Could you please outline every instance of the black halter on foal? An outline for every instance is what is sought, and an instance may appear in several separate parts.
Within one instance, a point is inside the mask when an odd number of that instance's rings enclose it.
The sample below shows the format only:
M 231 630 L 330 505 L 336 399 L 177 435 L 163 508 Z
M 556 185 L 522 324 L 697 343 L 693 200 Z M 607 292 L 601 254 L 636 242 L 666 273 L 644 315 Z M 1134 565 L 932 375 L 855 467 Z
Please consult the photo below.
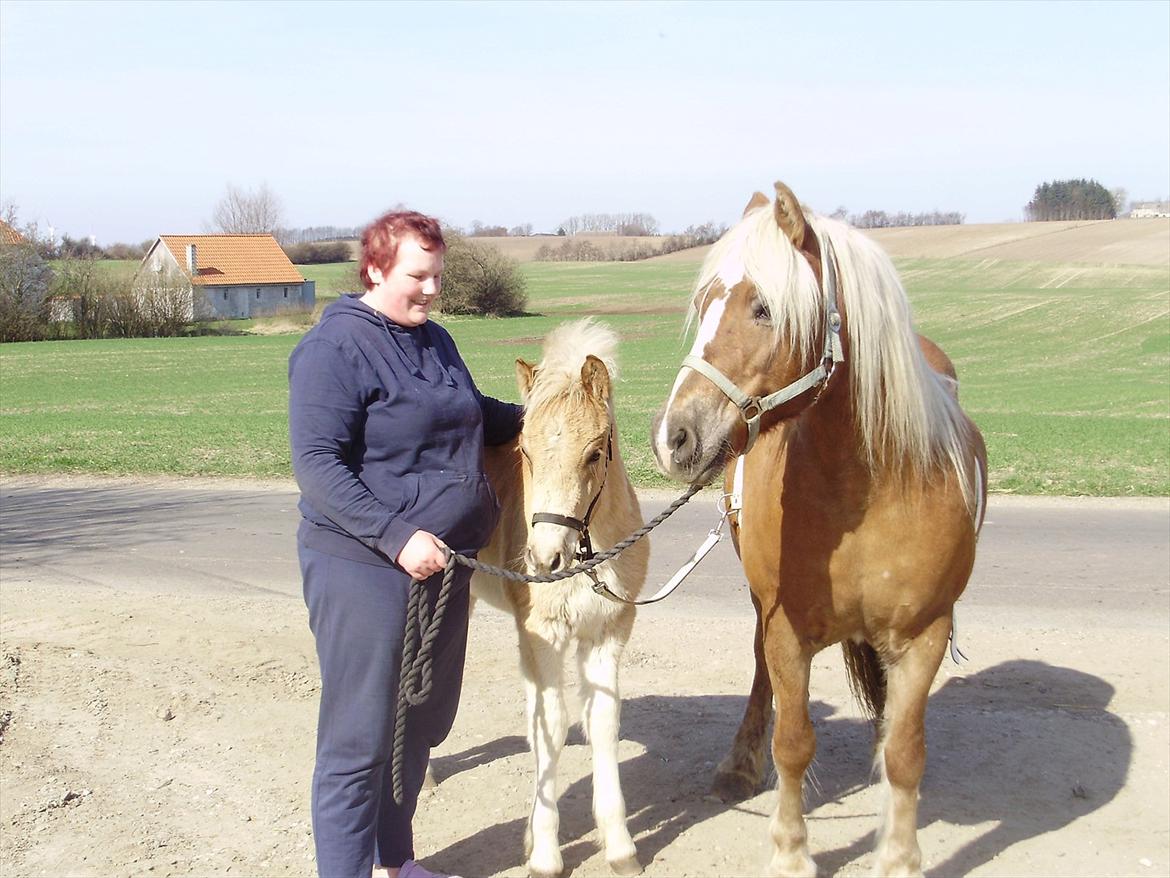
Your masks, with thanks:
M 604 489 L 609 466 L 613 458 L 612 445 L 612 427 L 607 435 L 606 468 L 598 490 L 589 505 L 583 519 L 551 513 L 539 512 L 533 514 L 531 524 L 548 523 L 567 527 L 577 531 L 581 535 L 575 557 L 578 562 L 588 561 L 595 556 L 589 532 L 589 524 L 595 507 Z

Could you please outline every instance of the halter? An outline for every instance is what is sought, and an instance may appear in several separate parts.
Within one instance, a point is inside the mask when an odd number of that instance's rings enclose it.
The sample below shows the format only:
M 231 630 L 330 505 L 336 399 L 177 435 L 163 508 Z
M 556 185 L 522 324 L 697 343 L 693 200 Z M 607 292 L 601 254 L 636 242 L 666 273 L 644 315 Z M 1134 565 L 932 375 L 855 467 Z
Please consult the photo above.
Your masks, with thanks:
M 803 376 L 777 391 L 766 396 L 748 396 L 720 371 L 699 356 L 689 355 L 684 358 L 680 368 L 688 368 L 700 374 L 712 382 L 736 405 L 747 426 L 748 440 L 741 454 L 746 454 L 758 437 L 760 424 L 763 415 L 811 388 L 826 385 L 836 366 L 845 360 L 840 339 L 841 317 L 837 305 L 837 276 L 832 244 L 828 237 L 818 237 L 823 255 L 824 291 L 826 303 L 825 342 L 822 357 L 818 365 Z
M 551 513 L 541 512 L 534 513 L 531 520 L 533 526 L 539 523 L 550 523 L 574 529 L 580 534 L 580 538 L 575 558 L 580 562 L 588 561 L 595 556 L 589 532 L 589 524 L 595 507 L 604 489 L 610 463 L 613 459 L 612 444 L 612 428 L 607 435 L 606 466 L 599 488 L 589 505 L 583 519 Z

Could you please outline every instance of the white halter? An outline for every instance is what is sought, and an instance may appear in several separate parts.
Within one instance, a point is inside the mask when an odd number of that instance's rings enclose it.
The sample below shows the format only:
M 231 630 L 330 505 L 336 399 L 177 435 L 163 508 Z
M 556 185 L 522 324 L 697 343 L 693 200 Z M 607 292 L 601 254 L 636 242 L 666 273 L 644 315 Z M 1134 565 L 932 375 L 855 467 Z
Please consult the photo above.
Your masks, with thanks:
M 746 423 L 748 431 L 748 440 L 741 454 L 746 454 L 758 437 L 760 422 L 764 414 L 812 388 L 826 383 L 837 365 L 844 360 L 840 338 L 841 318 L 837 305 L 837 276 L 832 244 L 828 237 L 818 237 L 823 258 L 823 284 L 826 303 L 826 316 L 825 343 L 821 360 L 817 366 L 800 378 L 768 396 L 748 396 L 720 371 L 699 356 L 689 355 L 682 360 L 681 368 L 688 368 L 704 376 L 718 387 L 738 408 Z

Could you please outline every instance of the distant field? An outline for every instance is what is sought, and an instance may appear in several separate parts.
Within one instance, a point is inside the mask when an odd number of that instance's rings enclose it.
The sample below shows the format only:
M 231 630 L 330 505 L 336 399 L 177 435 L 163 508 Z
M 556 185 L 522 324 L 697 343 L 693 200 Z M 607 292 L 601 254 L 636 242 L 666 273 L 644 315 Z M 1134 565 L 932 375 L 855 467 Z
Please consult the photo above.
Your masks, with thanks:
M 318 298 L 333 298 L 345 292 L 358 291 L 364 289 L 358 277 L 358 262 L 352 262 L 311 265 L 297 265 L 297 269 L 305 278 L 316 282 L 315 292 Z
M 1170 218 L 1151 219 L 1078 222 L 1011 223 L 879 229 L 865 231 L 893 257 L 949 259 L 953 258 L 1088 265 L 1136 265 L 1170 268 Z M 676 252 L 649 261 L 694 263 L 701 262 L 709 248 L 703 247 Z
M 1046 222 L 881 229 L 866 232 L 894 257 L 945 258 L 965 258 L 1101 265 L 1140 265 L 1170 268 L 1170 218 L 1082 222 Z
M 1001 262 L 991 266 L 978 260 L 896 260 L 914 305 L 920 329 L 941 344 L 954 359 L 961 379 L 960 398 L 986 436 L 991 459 L 991 488 L 1021 493 L 1170 494 L 1170 275 L 1166 270 L 1141 266 L 1082 268 Z
M 921 329 L 946 347 L 960 371 L 962 401 L 987 436 L 991 461 L 991 489 L 1003 492 L 1055 494 L 1170 495 L 1170 271 L 1161 266 L 1064 264 L 983 258 L 914 258 L 897 257 Z M 286 476 L 290 470 L 286 445 L 286 361 L 298 334 L 155 340 L 60 342 L 0 346 L 0 472 L 172 473 L 185 475 Z M 445 318 L 485 393 L 515 399 L 514 358 L 538 359 L 541 338 L 557 323 L 586 314 L 598 315 L 622 335 L 618 411 L 624 454 L 639 485 L 660 484 L 648 451 L 649 421 L 668 391 L 686 346 L 681 336 L 682 317 L 697 264 L 694 252 L 689 260 L 665 259 L 634 263 L 525 263 L 532 317 L 508 319 Z M 322 283 L 355 268 L 348 265 L 304 267 Z

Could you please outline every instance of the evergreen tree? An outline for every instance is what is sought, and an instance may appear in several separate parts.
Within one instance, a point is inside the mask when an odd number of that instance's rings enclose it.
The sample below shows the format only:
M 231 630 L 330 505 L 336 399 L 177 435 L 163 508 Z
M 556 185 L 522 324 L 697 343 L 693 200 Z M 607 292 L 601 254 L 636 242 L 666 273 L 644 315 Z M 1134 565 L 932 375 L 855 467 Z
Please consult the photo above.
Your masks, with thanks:
M 1115 219 L 1117 215 L 1117 205 L 1111 193 L 1096 180 L 1075 179 L 1041 183 L 1037 186 L 1032 199 L 1025 207 L 1026 216 L 1031 221 Z

